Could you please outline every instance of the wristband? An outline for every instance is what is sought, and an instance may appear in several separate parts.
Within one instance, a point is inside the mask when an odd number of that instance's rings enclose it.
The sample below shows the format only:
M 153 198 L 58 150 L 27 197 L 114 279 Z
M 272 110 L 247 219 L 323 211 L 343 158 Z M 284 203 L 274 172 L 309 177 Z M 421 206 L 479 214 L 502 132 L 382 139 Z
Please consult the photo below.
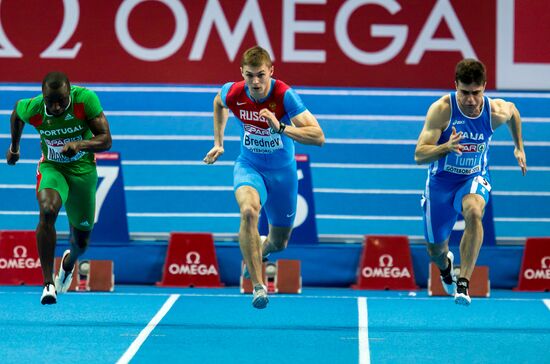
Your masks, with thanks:
M 283 134 L 284 131 L 286 127 L 286 124 L 282 122 L 280 122 L 280 126 L 278 131 L 276 132 L 279 134 Z

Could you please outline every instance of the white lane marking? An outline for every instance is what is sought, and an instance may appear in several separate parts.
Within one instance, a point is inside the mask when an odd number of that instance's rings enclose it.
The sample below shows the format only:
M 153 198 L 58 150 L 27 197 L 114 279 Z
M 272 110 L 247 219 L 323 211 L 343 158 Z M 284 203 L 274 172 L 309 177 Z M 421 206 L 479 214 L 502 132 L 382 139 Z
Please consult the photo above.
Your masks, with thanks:
M 113 140 L 144 141 L 210 141 L 215 139 L 212 135 L 159 135 L 140 134 L 136 135 L 112 135 Z M 417 140 L 413 139 L 390 139 L 346 138 L 326 138 L 326 144 L 355 145 L 416 145 Z M 523 145 L 533 147 L 546 147 L 550 146 L 550 142 L 544 141 L 525 141 Z M 509 147 L 514 145 L 512 141 L 493 141 L 490 145 Z M 240 142 L 240 136 L 229 136 L 225 135 L 224 141 L 231 142 Z M 40 139 L 37 134 L 22 135 L 22 139 Z M 11 139 L 11 134 L 0 134 L 0 139 Z
M 135 355 L 141 346 L 145 341 L 149 335 L 170 309 L 179 297 L 179 294 L 172 294 L 166 301 L 161 308 L 157 313 L 140 333 L 130 346 L 117 362 L 117 364 L 129 363 Z
M 359 364 L 370 364 L 370 353 L 368 331 L 368 316 L 367 297 L 357 297 L 358 313 L 358 318 L 359 356 Z
M 438 97 L 449 92 L 449 90 L 433 90 L 428 91 L 420 90 L 371 90 L 316 88 L 295 88 L 295 91 L 300 94 L 309 95 L 336 96 L 394 96 L 419 97 Z M 220 87 L 213 86 L 209 87 L 205 86 L 112 86 L 90 84 L 85 86 L 90 89 L 100 92 L 147 92 L 156 93 L 160 92 L 169 93 L 219 93 Z M 538 98 L 550 98 L 550 93 L 544 92 L 507 92 L 491 91 L 484 94 L 489 97 Z M 4 85 L 0 87 L 0 91 L 25 91 L 40 92 L 42 88 L 38 85 L 19 86 L 17 85 Z
M 395 292 L 395 296 L 374 296 L 382 294 L 392 294 L 387 291 L 371 291 L 373 296 L 368 298 L 369 301 L 402 300 L 427 301 L 449 301 L 448 297 L 440 297 L 434 296 L 430 297 L 408 296 L 409 292 L 401 293 Z M 146 292 L 88 292 L 68 293 L 70 296 L 74 294 L 80 296 L 86 295 L 111 296 L 143 296 L 147 297 L 154 296 L 161 296 L 165 297 L 175 294 L 167 292 L 168 288 L 158 288 L 166 292 L 150 293 Z M 357 300 L 358 296 L 345 294 L 341 295 L 303 294 L 299 295 L 291 294 L 278 294 L 270 297 L 270 299 L 347 299 Z M 220 297 L 225 298 L 248 299 L 248 297 L 239 293 L 230 294 L 226 293 L 178 293 L 177 296 L 186 297 Z M 540 298 L 504 298 L 487 297 L 475 302 L 484 302 L 489 304 L 493 301 L 512 302 L 540 302 Z M 18 286 L 9 291 L 0 291 L 0 295 L 36 295 L 36 288 L 27 288 L 23 286 Z M 198 290 L 195 288 L 172 288 L 171 292 L 180 292 Z M 511 295 L 515 295 L 511 290 Z M 318 290 L 313 288 L 312 290 Z
M 550 299 L 543 299 L 543 303 L 546 305 L 549 310 L 550 310 Z
M 240 218 L 240 213 L 160 213 L 150 212 L 136 213 L 128 212 L 127 217 L 144 218 L 230 218 Z M 386 221 L 422 221 L 422 216 L 395 216 L 373 215 L 343 215 L 321 214 L 317 214 L 315 218 L 325 220 L 333 220 Z M 519 222 L 546 223 L 550 222 L 550 218 L 531 218 L 509 217 L 498 217 L 493 219 L 496 222 Z M 0 210 L 0 215 L 18 216 L 25 215 L 39 215 L 39 211 L 26 211 L 4 210 Z M 59 212 L 63 217 L 67 212 Z
M 352 169 L 418 169 L 427 170 L 427 166 L 423 165 L 409 164 L 377 164 L 355 163 L 311 163 L 311 167 L 316 168 L 329 168 Z M 123 160 L 122 165 L 131 165 L 142 166 L 146 165 L 163 166 L 199 165 L 208 168 L 214 168 L 218 166 L 234 166 L 234 161 L 218 161 L 212 165 L 206 165 L 203 161 L 195 160 Z M 519 166 L 491 166 L 490 169 L 494 171 L 496 170 L 503 171 L 519 171 Z M 531 172 L 546 172 L 550 171 L 550 167 L 534 166 L 529 166 L 528 169 Z M 37 164 L 39 159 L 22 159 L 17 162 L 19 164 Z

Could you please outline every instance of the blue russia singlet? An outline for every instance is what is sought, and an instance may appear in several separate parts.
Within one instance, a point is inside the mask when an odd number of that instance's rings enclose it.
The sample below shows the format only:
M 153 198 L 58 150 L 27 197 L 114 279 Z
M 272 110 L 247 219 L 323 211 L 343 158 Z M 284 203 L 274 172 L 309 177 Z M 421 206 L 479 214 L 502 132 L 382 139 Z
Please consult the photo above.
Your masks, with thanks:
M 281 81 L 272 79 L 269 93 L 264 99 L 254 100 L 251 96 L 245 81 L 227 83 L 222 87 L 221 94 L 222 103 L 229 108 L 238 120 L 242 131 L 241 142 L 241 153 L 238 159 L 243 159 L 260 169 L 274 169 L 287 166 L 294 161 L 294 140 L 284 134 L 279 134 L 270 128 L 266 120 L 258 115 L 261 109 L 266 108 L 272 111 L 280 122 L 291 125 L 291 119 L 306 110 L 299 96 L 287 85 Z
M 464 137 L 459 143 L 464 146 L 461 156 L 452 152 L 443 157 L 438 160 L 431 163 L 429 169 L 430 178 L 441 179 L 458 182 L 480 175 L 485 176 L 488 171 L 488 155 L 489 143 L 492 137 L 493 131 L 491 125 L 491 116 L 490 101 L 488 97 L 484 96 L 483 101 L 483 105 L 481 113 L 476 117 L 471 118 L 463 114 L 457 103 L 456 96 L 456 92 L 450 93 L 451 111 L 450 123 L 438 140 L 437 145 L 445 144 L 450 138 L 452 131 L 452 127 L 455 127 L 457 133 L 463 132 Z

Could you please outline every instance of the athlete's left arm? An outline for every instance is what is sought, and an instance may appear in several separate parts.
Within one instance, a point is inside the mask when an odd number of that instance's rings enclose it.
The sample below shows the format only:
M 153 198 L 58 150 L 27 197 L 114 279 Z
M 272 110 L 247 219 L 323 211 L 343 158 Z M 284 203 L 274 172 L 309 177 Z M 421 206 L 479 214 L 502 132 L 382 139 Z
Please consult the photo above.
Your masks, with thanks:
M 93 135 L 92 139 L 67 143 L 63 148 L 61 152 L 69 158 L 75 155 L 80 151 L 95 152 L 102 152 L 110 149 L 112 144 L 112 139 L 107 119 L 102 111 L 99 115 L 94 118 L 88 120 L 87 123 Z
M 325 143 L 325 137 L 323 131 L 314 115 L 307 110 L 306 110 L 291 119 L 292 125 L 288 125 L 283 132 L 294 140 L 303 144 L 307 144 L 321 146 Z
M 280 134 L 285 134 L 296 141 L 305 144 L 321 146 L 324 144 L 325 140 L 324 134 L 316 118 L 307 109 L 291 119 L 292 125 L 287 125 L 277 119 L 277 117 L 269 109 L 262 109 L 260 112 L 260 116 L 264 117 L 268 122 L 271 128 Z
M 525 175 L 527 171 L 526 157 L 524 149 L 524 145 L 522 137 L 521 118 L 519 112 L 514 103 L 499 99 L 493 99 L 491 103 L 492 117 L 491 116 L 493 130 L 505 123 L 506 123 L 509 129 L 515 145 L 514 151 L 514 155 L 516 158 L 521 169 L 523 175 Z

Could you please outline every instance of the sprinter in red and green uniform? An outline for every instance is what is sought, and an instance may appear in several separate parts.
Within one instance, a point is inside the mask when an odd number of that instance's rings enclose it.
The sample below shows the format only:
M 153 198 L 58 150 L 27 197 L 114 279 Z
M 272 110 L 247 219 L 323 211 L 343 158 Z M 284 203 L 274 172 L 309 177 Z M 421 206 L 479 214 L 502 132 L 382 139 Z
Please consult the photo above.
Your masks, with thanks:
M 47 74 L 42 84 L 42 94 L 35 97 L 18 101 L 11 117 L 11 144 L 7 152 L 7 163 L 14 166 L 20 157 L 19 146 L 24 124 L 31 124 L 40 135 L 42 154 L 37 170 L 37 195 L 40 211 L 40 218 L 36 231 L 38 248 L 44 280 L 44 287 L 41 299 L 41 304 L 54 304 L 57 300 L 56 292 L 66 292 L 72 280 L 72 271 L 77 258 L 86 250 L 94 223 L 97 176 L 94 152 L 101 152 L 111 148 L 111 137 L 109 127 L 98 98 L 94 92 L 85 88 L 71 85 L 66 75 L 60 72 L 52 72 Z M 65 206 L 71 229 L 70 250 L 65 251 L 58 274 L 54 280 L 53 273 L 54 257 L 56 242 L 55 222 L 62 205 Z

